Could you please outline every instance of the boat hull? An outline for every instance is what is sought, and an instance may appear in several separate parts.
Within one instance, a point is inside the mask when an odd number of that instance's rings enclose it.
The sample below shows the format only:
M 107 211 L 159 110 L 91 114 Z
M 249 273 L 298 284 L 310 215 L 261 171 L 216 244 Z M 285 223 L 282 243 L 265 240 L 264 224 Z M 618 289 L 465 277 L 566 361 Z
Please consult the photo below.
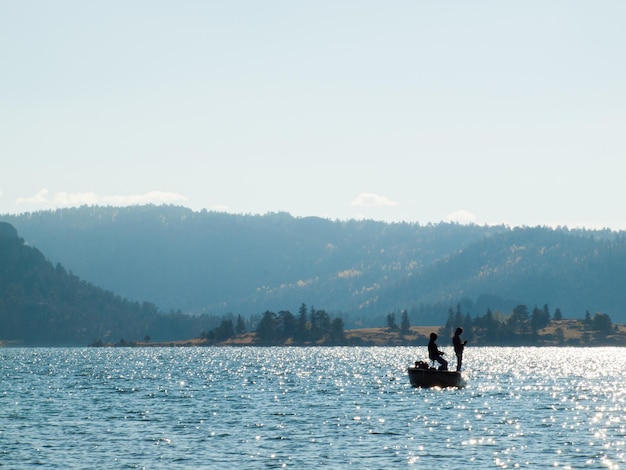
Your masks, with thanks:
M 463 376 L 460 372 L 452 371 L 441 371 L 434 369 L 428 369 L 409 367 L 408 372 L 410 382 L 413 387 L 420 387 L 424 388 L 437 387 L 443 388 L 450 387 L 455 387 L 460 388 L 465 386 L 466 382 Z

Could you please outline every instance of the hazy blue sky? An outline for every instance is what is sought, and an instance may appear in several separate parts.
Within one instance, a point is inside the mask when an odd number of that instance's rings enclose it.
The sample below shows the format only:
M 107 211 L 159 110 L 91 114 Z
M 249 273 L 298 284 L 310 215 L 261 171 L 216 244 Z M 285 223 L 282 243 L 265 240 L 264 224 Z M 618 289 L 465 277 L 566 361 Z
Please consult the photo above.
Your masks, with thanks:
M 562 225 L 626 229 L 626 1 L 612 1 L 322 1 L 53 1 L 0 1 L 0 214 L 85 204 L 174 203 L 192 208 L 247 213 L 286 211 L 296 216 L 316 215 L 333 219 L 364 218 L 425 223 L 451 220 L 518 225 Z

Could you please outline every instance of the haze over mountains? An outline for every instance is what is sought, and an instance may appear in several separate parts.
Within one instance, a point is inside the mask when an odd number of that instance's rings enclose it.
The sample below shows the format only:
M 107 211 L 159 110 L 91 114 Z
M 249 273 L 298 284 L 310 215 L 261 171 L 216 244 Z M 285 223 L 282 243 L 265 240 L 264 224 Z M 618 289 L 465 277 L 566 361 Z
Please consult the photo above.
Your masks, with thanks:
M 37 248 L 26 245 L 13 226 L 5 222 L 0 222 L 0 346 L 6 341 L 30 345 L 85 345 L 94 341 L 123 342 L 123 338 L 144 339 L 152 334 L 155 339 L 166 340 L 183 337 L 194 337 L 208 322 L 206 316 L 164 315 L 150 302 L 132 302 L 89 283 L 66 271 L 62 265 L 53 266 Z
M 130 300 L 153 302 L 159 310 L 192 313 L 257 315 L 265 311 L 296 310 L 303 302 L 344 317 L 347 329 L 359 325 L 383 326 L 386 313 L 408 309 L 412 324 L 443 324 L 450 308 L 461 302 L 464 312 L 483 315 L 487 308 L 508 312 L 517 304 L 558 306 L 566 318 L 582 318 L 586 311 L 607 313 L 614 322 L 626 322 L 626 237 L 624 232 L 466 225 L 445 223 L 425 225 L 368 221 L 334 221 L 317 218 L 294 218 L 288 214 L 244 215 L 194 211 L 178 206 L 139 206 L 131 207 L 85 207 L 15 215 L 0 216 L 0 220 L 11 223 L 26 243 L 39 249 L 53 264 L 60 263 L 72 274 Z

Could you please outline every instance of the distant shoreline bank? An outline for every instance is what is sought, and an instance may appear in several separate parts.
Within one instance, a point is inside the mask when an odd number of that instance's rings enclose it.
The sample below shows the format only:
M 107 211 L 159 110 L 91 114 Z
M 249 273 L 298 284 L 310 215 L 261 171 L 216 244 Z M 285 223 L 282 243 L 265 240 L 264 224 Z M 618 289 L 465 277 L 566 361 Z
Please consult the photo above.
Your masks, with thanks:
M 290 340 L 280 343 L 263 344 L 256 341 L 256 332 L 248 332 L 223 341 L 212 341 L 200 338 L 173 341 L 153 342 L 139 341 L 114 344 L 105 343 L 91 345 L 103 347 L 193 347 L 230 346 L 250 347 L 269 346 L 291 346 L 295 347 L 320 346 L 379 346 L 383 347 L 404 346 L 426 346 L 431 332 L 440 333 L 442 326 L 412 326 L 407 333 L 403 334 L 398 331 L 383 327 L 353 329 L 345 331 L 345 342 L 340 344 L 321 341 L 315 342 L 296 343 Z M 607 346 L 626 347 L 626 325 L 614 325 L 610 332 L 601 332 L 585 330 L 579 320 L 559 320 L 552 322 L 536 334 L 501 340 L 488 340 L 466 336 L 469 341 L 469 346 L 479 347 L 484 346 L 495 346 L 578 347 Z M 450 338 L 440 337 L 438 343 L 440 347 L 450 346 Z
M 73 344 L 52 346 L 43 344 L 29 344 L 23 341 L 9 340 L 0 340 L 0 348 L 31 347 L 190 347 L 253 347 L 276 346 L 306 347 L 319 346 L 378 346 L 383 347 L 406 346 L 426 346 L 431 332 L 440 334 L 438 343 L 441 348 L 451 346 L 450 339 L 440 333 L 442 326 L 413 326 L 404 335 L 397 330 L 381 327 L 345 330 L 345 340 L 340 343 L 331 343 L 323 339 L 316 342 L 297 343 L 290 339 L 280 343 L 259 343 L 254 332 L 247 332 L 223 341 L 212 341 L 205 338 L 198 338 L 164 341 L 121 341 L 117 343 L 100 341 L 82 345 Z M 580 320 L 567 320 L 550 321 L 548 326 L 540 330 L 534 335 L 521 335 L 512 338 L 492 339 L 482 338 L 477 335 L 463 335 L 469 342 L 470 347 L 506 346 L 553 347 L 626 347 L 626 325 L 614 324 L 609 331 L 595 331 L 586 329 Z

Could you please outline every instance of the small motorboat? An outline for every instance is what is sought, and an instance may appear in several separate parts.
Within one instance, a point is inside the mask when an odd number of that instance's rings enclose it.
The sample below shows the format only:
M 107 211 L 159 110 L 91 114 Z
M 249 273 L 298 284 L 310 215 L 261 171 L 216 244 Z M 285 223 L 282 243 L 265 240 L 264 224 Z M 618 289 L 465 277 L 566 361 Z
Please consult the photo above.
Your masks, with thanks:
M 416 362 L 414 367 L 408 367 L 408 373 L 410 382 L 413 387 L 420 387 L 424 388 L 437 387 L 443 388 L 448 387 L 454 387 L 461 388 L 466 385 L 466 381 L 461 372 L 445 370 L 439 370 L 433 367 L 429 367 L 427 363 L 420 361 Z

